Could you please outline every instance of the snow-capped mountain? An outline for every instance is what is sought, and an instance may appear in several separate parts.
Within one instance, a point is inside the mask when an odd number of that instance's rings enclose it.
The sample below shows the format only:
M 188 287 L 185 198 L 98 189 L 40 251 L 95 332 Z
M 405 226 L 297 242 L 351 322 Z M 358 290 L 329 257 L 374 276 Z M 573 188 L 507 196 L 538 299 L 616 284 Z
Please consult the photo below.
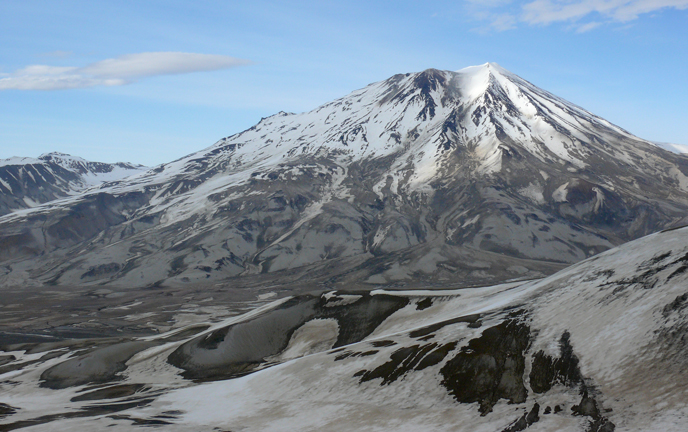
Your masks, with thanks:
M 455 290 L 377 291 L 333 291 L 281 298 L 243 314 L 217 319 L 216 312 L 228 308 L 214 299 L 218 290 L 188 291 L 166 307 L 149 310 L 142 303 L 175 297 L 176 290 L 139 290 L 137 300 L 123 303 L 115 291 L 93 290 L 88 302 L 61 300 L 61 315 L 70 314 L 75 329 L 109 321 L 120 322 L 118 338 L 106 337 L 107 327 L 92 327 L 102 337 L 72 340 L 17 334 L 14 342 L 0 346 L 0 431 L 34 426 L 39 430 L 99 430 L 128 431 L 157 426 L 170 431 L 226 430 L 293 431 L 560 431 L 565 432 L 684 431 L 688 414 L 688 343 L 688 227 L 649 236 L 598 255 L 541 280 Z M 7 325 L 29 328 L 35 320 L 23 318 L 30 311 L 15 311 L 2 321 Z M 138 324 L 160 329 L 161 334 L 139 337 L 129 335 Z M 42 304 L 39 295 L 33 304 L 50 315 L 58 314 L 53 301 Z M 47 294 L 61 296 L 70 289 Z
M 285 283 L 347 286 L 353 283 L 384 284 L 472 284 L 538 277 L 627 241 L 678 223 L 688 212 L 688 158 L 661 149 L 588 112 L 541 89 L 492 63 L 453 72 L 433 70 L 396 75 L 303 114 L 279 113 L 208 148 L 129 179 L 100 186 L 74 198 L 0 218 L 0 258 L 3 268 L 0 284 L 105 284 L 134 287 L 223 281 L 233 277 L 233 284 Z
M 0 215 L 6 214 L 15 210 L 29 208 L 61 198 L 80 193 L 88 188 L 105 182 L 119 180 L 145 171 L 147 167 L 126 163 L 117 163 L 113 164 L 87 161 L 81 158 L 56 152 L 41 155 L 37 158 L 17 157 L 6 159 L 0 159 Z

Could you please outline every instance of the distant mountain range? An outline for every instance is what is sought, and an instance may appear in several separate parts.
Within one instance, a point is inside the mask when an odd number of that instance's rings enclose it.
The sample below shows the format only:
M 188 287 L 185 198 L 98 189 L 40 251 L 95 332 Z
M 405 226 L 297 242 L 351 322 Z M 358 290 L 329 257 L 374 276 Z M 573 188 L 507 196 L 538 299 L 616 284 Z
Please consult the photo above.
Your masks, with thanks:
M 143 166 L 126 163 L 113 163 L 90 162 L 80 158 L 61 153 L 53 152 L 41 155 L 37 158 L 17 157 L 6 159 L 0 159 L 0 215 L 6 214 L 16 210 L 29 208 L 58 199 L 79 194 L 91 187 L 99 185 L 105 182 L 119 180 L 149 169 Z
M 434 70 L 396 75 L 303 114 L 278 113 L 201 151 L 128 178 L 105 183 L 72 196 L 0 217 L 0 284 L 91 284 L 134 287 L 215 283 L 230 280 L 237 285 L 271 283 L 336 287 L 353 286 L 470 285 L 539 277 L 630 240 L 682 222 L 688 211 L 688 157 L 659 148 L 489 62 L 455 72 Z M 19 193 L 14 199 L 29 204 L 44 202 L 59 192 L 67 196 L 69 188 L 63 185 L 40 201 L 34 192 L 26 202 Z

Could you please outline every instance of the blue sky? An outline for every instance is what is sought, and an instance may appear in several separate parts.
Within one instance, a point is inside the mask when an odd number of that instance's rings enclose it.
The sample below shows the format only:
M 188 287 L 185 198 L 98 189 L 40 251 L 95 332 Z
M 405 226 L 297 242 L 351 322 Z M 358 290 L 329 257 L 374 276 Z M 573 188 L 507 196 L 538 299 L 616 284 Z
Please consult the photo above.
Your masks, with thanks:
M 493 61 L 535 84 L 601 116 L 643 138 L 688 145 L 688 0 L 626 0 L 346 1 L 173 1 L 62 1 L 0 0 L 0 158 L 37 155 L 54 150 L 105 162 L 128 161 L 150 165 L 166 162 L 208 146 L 223 137 L 243 130 L 278 111 L 303 112 L 393 74 L 435 68 L 452 70 Z

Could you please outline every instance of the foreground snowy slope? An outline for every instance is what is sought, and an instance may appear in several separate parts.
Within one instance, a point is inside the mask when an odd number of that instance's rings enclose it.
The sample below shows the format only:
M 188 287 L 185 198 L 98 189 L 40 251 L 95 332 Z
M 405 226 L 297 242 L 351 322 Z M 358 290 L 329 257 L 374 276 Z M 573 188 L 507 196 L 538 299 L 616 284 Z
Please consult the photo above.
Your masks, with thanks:
M 75 195 L 91 187 L 107 182 L 119 180 L 146 171 L 147 167 L 122 162 L 113 164 L 87 161 L 81 158 L 61 153 L 54 152 L 41 155 L 37 158 L 17 157 L 0 160 L 0 215 L 7 214 L 13 211 L 32 207 L 61 198 Z
M 673 225 L 688 215 L 688 158 L 665 150 L 541 89 L 492 63 L 455 72 L 434 70 L 396 75 L 303 114 L 279 113 L 208 148 L 121 182 L 101 186 L 77 197 L 0 218 L 0 284 L 7 287 L 32 285 L 140 287 L 173 286 L 220 282 L 270 284 L 292 283 L 347 287 L 353 284 L 440 285 L 459 279 L 466 285 L 540 277 L 624 242 Z
M 388 430 L 411 431 L 684 431 L 688 415 L 688 351 L 688 227 L 648 236 L 601 254 L 538 281 L 450 291 L 419 291 L 329 292 L 280 299 L 245 314 L 214 323 L 200 321 L 151 337 L 16 344 L 3 347 L 0 370 L 0 430 L 133 430 L 158 426 L 170 431 L 313 431 Z

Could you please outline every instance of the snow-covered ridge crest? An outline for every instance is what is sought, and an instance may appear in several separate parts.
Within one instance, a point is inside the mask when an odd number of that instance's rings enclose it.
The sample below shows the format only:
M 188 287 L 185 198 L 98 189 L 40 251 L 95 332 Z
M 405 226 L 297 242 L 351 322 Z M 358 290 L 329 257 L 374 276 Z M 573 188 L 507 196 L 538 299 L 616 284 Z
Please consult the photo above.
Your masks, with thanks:
M 57 152 L 51 152 L 40 155 L 38 160 L 45 162 L 51 162 L 83 175 L 83 174 L 90 175 L 89 179 L 94 184 L 106 181 L 115 181 L 147 170 L 149 168 L 143 165 L 124 162 L 108 163 L 87 161 L 83 158 Z
M 15 156 L 7 159 L 0 159 L 0 167 L 9 166 L 16 166 L 44 164 L 52 163 L 66 169 L 82 174 L 102 175 L 104 181 L 111 181 L 121 179 L 133 174 L 147 170 L 149 168 L 143 165 L 124 162 L 109 163 L 88 161 L 80 157 L 58 152 L 50 152 L 42 154 L 37 158 L 27 157 L 19 157 Z M 106 177 L 105 174 L 111 174 Z
M 119 162 L 114 164 L 88 161 L 82 158 L 58 152 L 53 152 L 40 155 L 38 158 L 24 157 L 14 157 L 6 159 L 0 159 L 0 215 L 16 210 L 35 207 L 62 197 L 81 194 L 91 187 L 98 186 L 108 182 L 118 181 L 131 176 L 139 174 L 147 170 L 145 166 Z

